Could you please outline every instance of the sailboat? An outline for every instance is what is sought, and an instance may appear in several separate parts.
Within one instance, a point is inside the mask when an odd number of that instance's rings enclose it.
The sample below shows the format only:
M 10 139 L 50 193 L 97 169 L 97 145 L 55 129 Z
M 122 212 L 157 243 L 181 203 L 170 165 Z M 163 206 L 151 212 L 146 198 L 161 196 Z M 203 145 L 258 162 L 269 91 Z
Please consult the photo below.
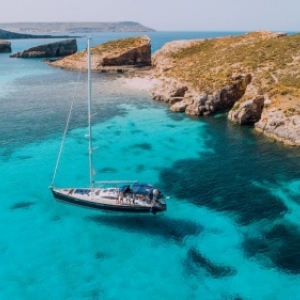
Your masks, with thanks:
M 91 45 L 90 47 L 91 38 L 87 38 L 88 70 L 88 143 L 89 165 L 89 187 L 74 187 L 60 188 L 54 187 L 55 176 L 57 169 L 60 156 L 61 155 L 62 145 L 59 153 L 51 186 L 50 187 L 54 197 L 59 201 L 84 207 L 107 210 L 120 211 L 125 212 L 150 213 L 164 212 L 167 208 L 165 198 L 159 189 L 148 183 L 141 183 L 137 181 L 94 181 L 93 158 L 92 131 L 91 120 L 91 96 L 92 92 L 91 79 Z M 62 142 L 64 142 L 66 130 Z

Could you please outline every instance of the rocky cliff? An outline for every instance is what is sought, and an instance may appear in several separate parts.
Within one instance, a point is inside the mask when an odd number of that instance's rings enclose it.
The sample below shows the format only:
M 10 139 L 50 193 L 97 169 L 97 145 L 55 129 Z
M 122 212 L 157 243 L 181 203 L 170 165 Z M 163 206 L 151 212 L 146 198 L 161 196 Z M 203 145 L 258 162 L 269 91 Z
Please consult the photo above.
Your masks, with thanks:
M 179 111 L 198 116 L 212 114 L 219 111 L 230 111 L 228 116 L 230 120 L 239 124 L 254 125 L 256 129 L 271 137 L 289 144 L 300 145 L 300 34 L 287 36 L 283 33 L 275 33 L 260 31 L 238 36 L 203 40 L 181 41 L 172 42 L 167 44 L 153 55 L 153 77 L 161 79 L 161 85 L 155 87 L 152 93 L 153 98 L 170 104 L 170 110 Z
M 11 43 L 7 41 L 0 40 L 0 53 L 4 53 L 11 52 Z
M 140 67 L 151 66 L 151 45 L 149 37 L 145 36 L 138 37 L 135 37 L 117 40 L 105 43 L 91 48 L 92 56 L 92 70 L 98 72 L 108 71 L 112 70 L 113 71 L 124 72 L 133 67 Z M 87 59 L 86 50 L 56 61 L 49 64 L 52 66 L 72 70 L 80 70 L 87 71 Z
M 72 39 L 70 40 L 66 40 L 47 44 L 35 47 L 10 55 L 10 57 L 29 58 L 37 58 L 58 57 L 65 56 L 73 54 L 77 52 L 77 44 L 76 39 Z

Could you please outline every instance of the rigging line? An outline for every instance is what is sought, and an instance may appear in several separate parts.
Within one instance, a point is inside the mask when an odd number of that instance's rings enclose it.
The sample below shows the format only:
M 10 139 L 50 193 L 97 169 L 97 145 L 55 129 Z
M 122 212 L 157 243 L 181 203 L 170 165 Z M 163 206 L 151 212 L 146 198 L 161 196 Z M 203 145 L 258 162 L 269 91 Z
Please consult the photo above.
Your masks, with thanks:
M 75 96 L 77 92 L 78 84 L 80 77 L 81 73 L 81 69 L 78 74 L 77 81 L 75 87 L 73 96 L 70 109 L 69 112 L 66 125 L 64 131 L 62 139 L 60 146 L 60 148 L 56 163 L 54 173 L 51 184 L 51 186 L 53 186 L 57 172 L 63 148 L 70 121 L 73 108 L 75 99 Z

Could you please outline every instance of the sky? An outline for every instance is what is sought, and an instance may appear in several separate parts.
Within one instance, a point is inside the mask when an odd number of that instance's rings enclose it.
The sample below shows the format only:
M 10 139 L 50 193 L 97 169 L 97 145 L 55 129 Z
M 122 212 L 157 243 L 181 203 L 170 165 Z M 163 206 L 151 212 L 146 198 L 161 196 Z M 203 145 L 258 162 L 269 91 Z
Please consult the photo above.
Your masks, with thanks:
M 81 1 L 71 0 L 13 0 L 15 1 L 5 0 L 1 4 L 0 23 L 15 22 L 107 22 L 134 21 L 159 31 L 249 31 L 260 30 L 283 31 L 300 31 L 300 0 L 85 0 Z

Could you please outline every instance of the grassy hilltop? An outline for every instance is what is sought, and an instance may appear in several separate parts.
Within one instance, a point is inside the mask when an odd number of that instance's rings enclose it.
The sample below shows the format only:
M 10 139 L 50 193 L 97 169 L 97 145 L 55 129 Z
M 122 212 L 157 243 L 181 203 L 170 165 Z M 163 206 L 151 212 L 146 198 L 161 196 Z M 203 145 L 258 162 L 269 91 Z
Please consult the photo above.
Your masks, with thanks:
M 110 41 L 93 47 L 91 49 L 92 70 L 97 72 L 103 71 L 105 67 L 107 71 L 109 67 L 116 67 L 117 69 L 121 66 L 147 66 L 151 65 L 151 46 L 149 37 L 145 36 L 139 36 L 137 37 L 133 37 Z M 87 55 L 86 50 L 84 50 L 51 63 L 51 66 L 63 68 L 71 70 L 87 70 Z
M 253 79 L 251 84 L 253 93 L 265 95 L 272 100 L 272 104 L 278 108 L 279 104 L 282 108 L 294 113 L 300 113 L 300 34 L 284 36 L 262 31 L 263 32 L 254 32 L 239 36 L 193 41 L 188 45 L 174 50 L 156 54 L 155 57 L 156 64 L 161 66 L 156 76 L 164 76 L 178 79 L 199 92 L 205 92 L 209 94 L 231 83 L 233 79 L 241 75 L 252 74 Z M 244 100 L 253 96 L 249 91 L 244 97 Z M 162 70 L 162 65 L 166 67 Z

